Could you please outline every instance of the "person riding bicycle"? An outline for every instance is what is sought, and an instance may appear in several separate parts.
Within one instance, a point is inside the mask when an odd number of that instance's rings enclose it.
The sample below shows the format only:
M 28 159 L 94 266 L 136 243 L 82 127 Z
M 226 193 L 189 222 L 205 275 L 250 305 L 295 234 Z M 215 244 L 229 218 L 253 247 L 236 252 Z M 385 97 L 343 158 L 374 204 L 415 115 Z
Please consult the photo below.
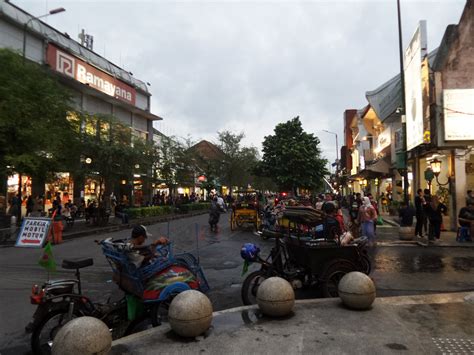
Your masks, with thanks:
M 147 238 L 152 236 L 147 230 L 145 226 L 141 225 L 135 225 L 132 230 L 131 237 L 127 241 L 130 251 L 128 255 L 129 260 L 137 267 L 143 266 L 149 263 L 151 259 L 155 256 L 155 250 L 158 245 L 165 245 L 169 243 L 168 239 L 164 237 L 160 237 L 159 239 L 154 241 L 150 244 L 146 245 L 144 244 Z

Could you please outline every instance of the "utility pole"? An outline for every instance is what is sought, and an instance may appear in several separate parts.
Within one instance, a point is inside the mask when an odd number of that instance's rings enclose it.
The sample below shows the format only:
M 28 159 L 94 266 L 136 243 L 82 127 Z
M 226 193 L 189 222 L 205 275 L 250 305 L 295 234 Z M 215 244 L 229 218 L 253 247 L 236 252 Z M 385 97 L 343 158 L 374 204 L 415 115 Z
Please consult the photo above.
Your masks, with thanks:
M 405 86 L 404 65 L 404 56 L 403 52 L 402 35 L 401 15 L 400 4 L 400 0 L 397 0 L 398 25 L 399 47 L 400 72 L 401 80 L 401 88 L 402 104 L 400 112 L 401 116 L 402 125 L 403 141 L 403 158 L 405 166 L 403 170 L 403 178 L 404 184 L 403 194 L 405 203 L 409 203 L 408 190 L 408 179 L 407 144 L 407 140 L 406 133 L 407 135 L 406 122 L 406 114 Z

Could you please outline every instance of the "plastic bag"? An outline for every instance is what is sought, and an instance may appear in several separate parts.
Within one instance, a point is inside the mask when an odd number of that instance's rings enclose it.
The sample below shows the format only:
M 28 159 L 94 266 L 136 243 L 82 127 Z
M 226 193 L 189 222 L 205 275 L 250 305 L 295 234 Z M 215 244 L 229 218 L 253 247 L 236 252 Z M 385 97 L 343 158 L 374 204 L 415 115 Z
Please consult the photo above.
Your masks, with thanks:
M 379 214 L 378 218 L 377 216 L 376 225 L 383 225 L 384 223 L 382 218 Z

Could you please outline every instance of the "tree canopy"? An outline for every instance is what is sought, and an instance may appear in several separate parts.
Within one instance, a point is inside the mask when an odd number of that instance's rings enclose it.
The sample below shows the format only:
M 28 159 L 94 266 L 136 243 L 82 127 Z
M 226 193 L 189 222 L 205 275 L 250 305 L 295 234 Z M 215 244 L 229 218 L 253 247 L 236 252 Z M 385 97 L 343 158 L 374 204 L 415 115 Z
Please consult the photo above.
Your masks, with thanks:
M 24 62 L 20 55 L 7 49 L 0 49 L 0 176 L 13 171 L 38 176 L 45 178 L 48 172 L 64 169 L 68 162 L 69 148 L 77 143 L 76 127 L 72 121 L 65 119 L 71 109 L 71 102 L 69 93 L 53 78 L 47 73 L 46 69 L 34 63 L 28 61 Z
M 298 116 L 284 123 L 278 124 L 274 130 L 274 134 L 265 137 L 263 143 L 263 156 L 255 170 L 258 175 L 271 178 L 281 190 L 290 190 L 296 192 L 297 187 L 314 190 L 323 185 L 323 178 L 327 171 L 325 167 L 327 162 L 321 155 L 321 151 L 319 147 L 320 141 L 315 135 L 304 131 L 300 120 Z

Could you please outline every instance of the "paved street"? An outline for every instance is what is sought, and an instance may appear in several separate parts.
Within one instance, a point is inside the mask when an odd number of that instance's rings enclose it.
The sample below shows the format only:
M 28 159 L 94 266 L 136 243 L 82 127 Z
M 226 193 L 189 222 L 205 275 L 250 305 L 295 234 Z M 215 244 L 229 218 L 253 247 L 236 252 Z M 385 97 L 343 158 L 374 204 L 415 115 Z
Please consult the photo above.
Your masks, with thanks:
M 410 245 L 400 245 L 388 243 L 381 243 L 372 254 L 374 270 L 372 276 L 376 283 L 379 296 L 384 296 L 474 290 L 474 248 L 444 248 L 434 247 L 426 248 Z M 200 260 L 212 289 L 209 294 L 215 310 L 220 310 L 241 305 L 240 291 L 242 263 L 239 253 L 240 247 L 243 243 L 252 241 L 258 243 L 262 249 L 262 255 L 266 255 L 273 242 L 259 239 L 249 231 L 241 231 L 231 232 L 227 223 L 228 215 L 221 215 L 220 232 L 216 234 L 210 233 L 206 224 L 208 216 L 202 215 L 195 217 L 173 221 L 169 226 L 170 238 L 175 244 L 175 251 L 183 250 L 197 252 L 196 243 L 199 243 Z M 34 283 L 40 283 L 46 278 L 46 272 L 36 264 L 42 252 L 36 249 L 0 248 L 0 264 L 3 271 L 0 277 L 2 300 L 0 307 L 0 353 L 5 354 L 17 354 L 26 353 L 29 348 L 29 336 L 24 334 L 24 327 L 28 322 L 35 308 L 29 304 L 29 295 L 31 287 Z M 98 236 L 91 236 L 68 241 L 53 248 L 56 261 L 71 257 L 94 257 L 95 265 L 82 271 L 85 293 L 93 299 L 105 301 L 109 297 L 120 297 L 119 292 L 110 279 L 110 268 L 97 245 L 93 242 Z M 378 228 L 379 239 L 390 240 L 395 238 L 396 228 L 387 225 Z M 168 233 L 168 224 L 159 224 L 148 227 L 154 238 Z M 107 237 L 122 238 L 128 236 L 129 230 L 106 234 Z M 59 270 L 53 277 L 72 276 L 72 273 Z

